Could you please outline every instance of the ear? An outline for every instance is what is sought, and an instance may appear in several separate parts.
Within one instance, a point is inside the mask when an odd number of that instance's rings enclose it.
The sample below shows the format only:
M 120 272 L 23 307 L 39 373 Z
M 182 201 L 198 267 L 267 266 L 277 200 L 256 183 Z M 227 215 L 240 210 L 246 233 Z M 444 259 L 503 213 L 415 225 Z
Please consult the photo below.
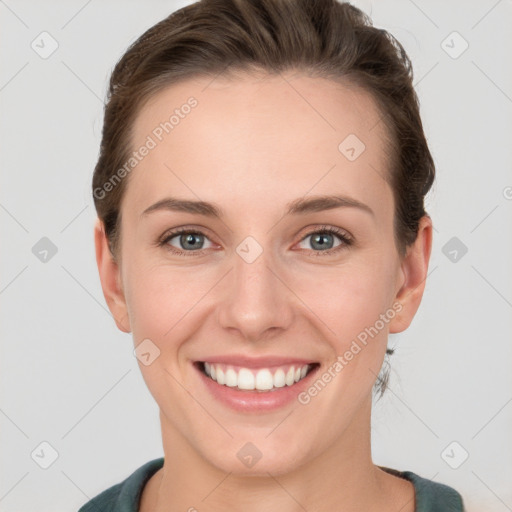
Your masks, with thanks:
M 390 323 L 389 328 L 389 333 L 398 333 L 403 331 L 408 328 L 418 309 L 422 298 L 425 286 L 432 246 L 432 222 L 430 216 L 426 215 L 420 219 L 417 237 L 414 243 L 409 246 L 400 266 L 400 278 L 397 285 L 398 291 L 393 302 L 400 307 L 393 306 L 397 313 Z
M 97 217 L 94 229 L 94 235 L 97 264 L 102 288 L 105 299 L 118 328 L 125 333 L 131 332 L 129 318 L 123 290 L 121 284 L 121 276 L 119 264 L 114 259 L 110 251 L 108 240 L 105 233 L 103 222 Z

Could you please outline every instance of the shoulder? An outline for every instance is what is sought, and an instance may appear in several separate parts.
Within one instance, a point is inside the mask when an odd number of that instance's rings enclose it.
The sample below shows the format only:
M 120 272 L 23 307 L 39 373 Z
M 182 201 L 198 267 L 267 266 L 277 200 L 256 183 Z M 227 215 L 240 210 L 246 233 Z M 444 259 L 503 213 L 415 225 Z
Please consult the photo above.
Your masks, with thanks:
M 148 462 L 136 470 L 128 477 L 123 481 L 107 489 L 99 494 L 81 507 L 78 512 L 138 512 L 139 502 L 144 486 L 151 476 L 163 466 L 164 458 L 162 457 Z
M 390 473 L 410 481 L 414 485 L 416 505 L 415 512 L 466 512 L 462 497 L 458 491 L 447 485 L 422 477 L 415 473 L 410 471 L 399 471 L 395 469 L 380 467 Z
M 436 482 L 422 477 L 410 471 L 405 471 L 404 474 L 415 486 L 416 494 L 417 512 L 435 512 L 439 510 L 446 512 L 463 512 L 465 511 L 462 497 L 458 491 L 448 485 Z

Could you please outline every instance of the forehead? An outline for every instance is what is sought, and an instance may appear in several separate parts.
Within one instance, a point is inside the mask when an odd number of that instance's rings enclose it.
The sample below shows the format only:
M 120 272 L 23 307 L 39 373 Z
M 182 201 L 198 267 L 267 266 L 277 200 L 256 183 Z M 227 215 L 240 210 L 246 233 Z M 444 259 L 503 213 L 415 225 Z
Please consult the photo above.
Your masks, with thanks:
M 132 142 L 140 141 L 160 123 L 169 120 L 172 114 L 184 107 L 190 97 L 196 98 L 199 108 L 192 108 L 195 119 L 200 118 L 205 130 L 209 130 L 211 121 L 215 122 L 218 131 L 225 135 L 229 124 L 235 133 L 239 126 L 237 122 L 245 122 L 254 134 L 273 133 L 272 127 L 278 120 L 289 127 L 289 135 L 297 135 L 298 130 L 309 128 L 309 138 L 315 138 L 315 132 L 324 137 L 330 131 L 335 141 L 349 131 L 369 140 L 371 134 L 380 137 L 386 135 L 380 112 L 370 94 L 347 79 L 332 80 L 304 75 L 298 72 L 275 75 L 259 72 L 233 72 L 228 75 L 218 77 L 195 77 L 169 86 L 153 95 L 142 108 L 134 124 L 134 134 Z M 181 123 L 181 130 L 173 130 L 173 138 L 179 138 L 180 132 L 185 132 L 187 123 Z M 201 135 L 201 125 L 194 122 L 194 130 Z M 280 140 L 284 142 L 288 138 L 283 133 Z M 300 121 L 298 126 L 294 121 Z
M 387 158 L 386 130 L 379 111 L 370 95 L 356 86 L 301 74 L 286 73 L 281 75 L 247 74 L 220 78 L 198 77 L 172 85 L 154 95 L 141 109 L 133 127 L 132 148 L 136 150 L 151 140 L 152 148 L 132 172 L 125 200 L 136 201 L 135 208 L 140 211 L 152 200 L 160 199 L 165 191 L 190 198 L 207 196 L 214 201 L 216 196 L 223 199 L 230 190 L 233 204 L 237 202 L 236 191 L 241 202 L 259 195 L 284 201 L 302 196 L 314 188 L 314 193 L 328 193 L 339 183 L 349 192 L 377 202 L 382 199 L 382 189 L 386 188 Z

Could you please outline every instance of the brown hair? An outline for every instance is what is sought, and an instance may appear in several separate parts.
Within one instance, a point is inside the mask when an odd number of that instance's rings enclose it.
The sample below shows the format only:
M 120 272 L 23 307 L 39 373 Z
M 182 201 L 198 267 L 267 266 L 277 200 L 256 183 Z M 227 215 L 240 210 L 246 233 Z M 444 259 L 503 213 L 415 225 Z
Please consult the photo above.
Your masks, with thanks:
M 377 105 L 388 132 L 389 170 L 388 180 L 392 188 L 395 202 L 394 233 L 396 247 L 401 257 L 416 239 L 420 217 L 425 216 L 424 199 L 434 180 L 435 168 L 425 137 L 420 116 L 418 99 L 413 87 L 412 65 L 403 47 L 393 36 L 384 30 L 373 27 L 370 18 L 354 6 L 334 0 L 201 0 L 175 12 L 149 29 L 132 44 L 116 65 L 110 79 L 99 158 L 95 168 L 92 183 L 95 206 L 99 217 L 103 223 L 113 256 L 117 257 L 120 238 L 120 207 L 127 181 L 119 171 L 130 158 L 133 123 L 143 105 L 156 93 L 177 82 L 201 75 L 214 77 L 222 73 L 260 69 L 269 73 L 278 73 L 290 69 L 358 86 L 371 94 Z M 389 371 L 377 378 L 376 387 L 381 396 L 386 388 Z M 394 350 L 387 348 L 387 354 L 392 354 Z

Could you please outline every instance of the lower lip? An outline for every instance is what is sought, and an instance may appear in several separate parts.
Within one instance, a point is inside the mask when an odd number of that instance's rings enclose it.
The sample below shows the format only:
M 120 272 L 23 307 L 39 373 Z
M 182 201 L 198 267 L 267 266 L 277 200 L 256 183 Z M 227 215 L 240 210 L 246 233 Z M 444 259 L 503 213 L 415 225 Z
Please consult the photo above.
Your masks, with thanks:
M 254 390 L 240 390 L 236 387 L 229 387 L 218 383 L 206 375 L 195 365 L 194 365 L 202 380 L 213 397 L 222 403 L 239 412 L 255 413 L 268 412 L 282 408 L 297 399 L 298 395 L 308 387 L 313 377 L 317 372 L 318 366 L 314 368 L 302 379 L 291 386 L 286 386 L 263 392 Z

